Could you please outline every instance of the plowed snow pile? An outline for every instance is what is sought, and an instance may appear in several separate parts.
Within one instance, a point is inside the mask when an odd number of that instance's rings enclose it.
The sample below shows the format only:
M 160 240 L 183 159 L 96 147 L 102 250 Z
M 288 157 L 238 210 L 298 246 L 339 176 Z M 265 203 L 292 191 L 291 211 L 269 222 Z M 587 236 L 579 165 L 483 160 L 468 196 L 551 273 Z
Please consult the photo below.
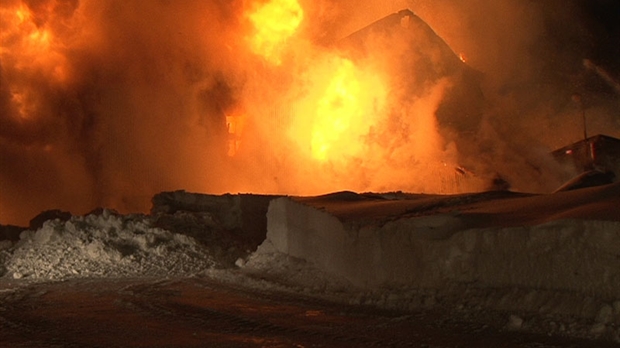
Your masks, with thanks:
M 37 231 L 23 231 L 19 243 L 0 252 L 5 269 L 0 269 L 0 274 L 15 278 L 50 280 L 83 276 L 99 277 L 188 275 L 203 272 L 215 266 L 215 262 L 206 248 L 195 241 L 192 237 L 153 227 L 147 217 L 139 215 L 120 216 L 105 210 L 100 215 L 74 216 L 69 221 L 49 220 Z
M 314 197 L 211 196 L 181 192 L 163 193 L 155 199 L 151 215 L 119 215 L 107 210 L 100 213 L 46 221 L 40 229 L 23 231 L 17 243 L 0 240 L 0 277 L 13 282 L 17 279 L 43 281 L 79 277 L 184 277 L 198 274 L 260 291 L 290 291 L 360 305 L 414 311 L 420 308 L 442 307 L 458 318 L 488 323 L 497 322 L 511 330 L 522 330 L 620 341 L 620 183 L 545 195 L 535 195 L 500 191 L 450 196 L 422 195 L 398 193 L 382 194 L 343 192 Z

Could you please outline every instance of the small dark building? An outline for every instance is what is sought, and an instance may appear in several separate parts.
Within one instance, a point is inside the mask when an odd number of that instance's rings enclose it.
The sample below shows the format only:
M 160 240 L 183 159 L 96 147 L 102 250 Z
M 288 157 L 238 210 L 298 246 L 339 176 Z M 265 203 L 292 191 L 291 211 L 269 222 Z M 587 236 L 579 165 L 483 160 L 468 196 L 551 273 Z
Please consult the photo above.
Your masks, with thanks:
M 618 180 L 620 173 L 620 139 L 604 135 L 599 134 L 561 148 L 552 152 L 553 157 L 566 168 L 567 174 L 573 176 L 589 171 L 595 170 L 607 173 L 608 172 L 615 174 L 615 180 Z

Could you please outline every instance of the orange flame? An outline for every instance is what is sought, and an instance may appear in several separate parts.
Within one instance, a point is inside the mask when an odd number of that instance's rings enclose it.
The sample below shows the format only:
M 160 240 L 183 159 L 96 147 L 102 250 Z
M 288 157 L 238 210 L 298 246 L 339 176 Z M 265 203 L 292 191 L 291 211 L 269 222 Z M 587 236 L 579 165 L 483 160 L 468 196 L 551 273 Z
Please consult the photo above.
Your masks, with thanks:
M 249 39 L 252 51 L 277 65 L 281 64 L 281 60 L 285 47 L 286 42 L 297 30 L 304 18 L 304 13 L 302 8 L 296 0 L 272 0 L 261 5 L 247 16 L 255 27 L 255 34 Z
M 378 109 L 382 109 L 385 103 L 386 88 L 376 75 L 364 72 L 350 60 L 338 57 L 333 60 L 334 70 L 326 86 L 318 86 L 325 89 L 320 99 L 316 102 L 316 106 L 311 134 L 311 149 L 312 157 L 321 161 L 343 159 L 353 156 L 362 155 L 364 148 L 364 137 L 368 135 L 370 129 L 379 119 Z

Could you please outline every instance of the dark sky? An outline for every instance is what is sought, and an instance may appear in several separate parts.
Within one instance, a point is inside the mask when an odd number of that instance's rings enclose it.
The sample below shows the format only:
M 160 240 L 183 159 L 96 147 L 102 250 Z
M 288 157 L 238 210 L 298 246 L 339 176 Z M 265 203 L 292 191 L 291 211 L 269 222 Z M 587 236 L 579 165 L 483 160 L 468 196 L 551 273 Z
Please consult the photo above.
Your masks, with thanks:
M 616 83 L 620 82 L 620 0 L 551 0 L 537 4 L 543 9 L 543 24 L 542 33 L 530 48 L 529 54 L 539 62 L 539 69 L 533 78 L 550 81 L 557 85 L 564 83 L 571 85 L 575 92 L 584 93 L 596 93 L 613 98 L 618 98 L 617 88 L 612 87 L 612 83 L 597 75 L 592 67 L 596 68 L 610 76 Z
M 583 13 L 583 26 L 588 29 L 591 42 L 590 50 L 592 59 L 616 73 L 620 72 L 620 1 L 616 0 L 576 0 L 578 6 Z

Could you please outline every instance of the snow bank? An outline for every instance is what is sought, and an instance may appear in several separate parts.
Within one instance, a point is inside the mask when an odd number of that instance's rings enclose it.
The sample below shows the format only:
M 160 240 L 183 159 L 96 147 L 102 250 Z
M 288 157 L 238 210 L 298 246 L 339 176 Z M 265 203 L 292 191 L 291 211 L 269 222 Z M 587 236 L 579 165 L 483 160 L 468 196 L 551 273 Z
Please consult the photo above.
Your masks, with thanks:
M 296 291 L 351 303 L 412 310 L 421 307 L 446 305 L 468 315 L 482 308 L 511 313 L 508 329 L 544 327 L 544 331 L 609 337 L 620 343 L 620 223 L 617 211 L 620 201 L 620 183 L 609 186 L 547 195 L 533 195 L 499 192 L 452 196 L 339 193 L 319 197 L 225 196 L 196 195 L 179 192 L 161 194 L 154 201 L 153 215 L 118 215 L 106 210 L 98 214 L 47 221 L 39 229 L 23 231 L 18 242 L 0 241 L 0 276 L 38 280 L 52 280 L 70 277 L 160 277 L 202 274 L 245 284 L 259 291 L 279 286 Z M 242 272 L 235 272 L 233 263 L 242 268 Z M 558 320 L 557 315 L 569 317 L 567 321 Z M 594 216 L 595 220 L 584 220 L 584 216 Z M 260 242 L 258 250 L 247 258 Z
M 287 198 L 278 198 L 269 207 L 267 239 L 258 252 L 278 251 L 294 257 L 310 261 L 333 274 L 341 276 L 361 287 L 391 287 L 415 284 L 420 287 L 441 287 L 451 282 L 476 283 L 489 287 L 502 287 L 506 286 L 573 291 L 605 298 L 620 297 L 620 222 L 610 221 L 561 220 L 528 227 L 462 229 L 465 224 L 456 213 L 396 219 L 383 224 L 346 225 L 333 215 Z
M 0 269 L 0 273 L 15 278 L 42 279 L 49 280 L 83 276 L 91 277 L 154 276 L 185 275 L 203 272 L 216 264 L 208 252 L 191 237 L 152 227 L 149 219 L 143 216 L 135 215 L 124 216 L 116 215 L 107 210 L 98 215 L 93 214 L 83 217 L 73 217 L 67 221 L 53 220 L 45 222 L 41 228 L 35 231 L 29 230 L 22 232 L 19 242 L 12 246 L 7 246 L 2 250 L 4 269 Z
M 266 229 L 266 215 L 269 202 L 278 196 L 243 194 L 231 195 L 232 194 L 216 195 L 190 193 L 182 191 L 163 192 L 154 196 L 152 200 L 153 205 L 150 213 L 155 216 L 171 216 L 178 213 L 190 214 L 195 213 L 209 214 L 212 224 L 218 228 L 237 235 L 251 246 L 253 251 L 265 239 Z M 174 231 L 177 226 L 170 226 Z
M 348 303 L 367 304 L 388 308 L 413 309 L 440 303 L 459 310 L 487 310 L 514 313 L 522 328 L 592 337 L 606 337 L 620 342 L 620 261 L 620 221 L 561 219 L 523 226 L 500 226 L 470 227 L 480 224 L 479 204 L 475 203 L 477 209 L 474 218 L 459 210 L 424 215 L 421 211 L 392 215 L 379 211 L 389 205 L 400 209 L 401 204 L 396 202 L 357 200 L 347 196 L 344 203 L 339 205 L 323 198 L 314 200 L 284 197 L 273 200 L 269 205 L 267 239 L 249 259 L 246 268 L 266 271 L 284 269 L 280 264 L 288 257 L 328 273 L 322 279 L 310 273 L 325 290 L 333 278 L 349 281 Z M 296 277 L 280 272 L 279 276 L 287 281 Z M 340 284 L 331 287 L 340 293 L 344 286 Z M 540 216 L 530 216 L 529 222 L 542 220 Z M 516 197 L 515 202 L 523 203 L 523 197 Z M 511 330 L 514 322 L 508 322 L 506 327 Z M 306 288 L 313 285 L 300 282 Z M 552 216 L 566 216 L 556 212 Z M 368 213 L 359 214 L 359 208 Z M 377 205 L 374 215 L 372 205 Z
M 57 217 L 57 211 L 44 212 L 37 217 L 34 227 L 21 233 L 19 241 L 15 244 L 10 240 L 0 240 L 0 276 L 19 278 L 49 280 L 72 277 L 185 276 L 204 272 L 214 268 L 232 268 L 237 259 L 245 257 L 265 239 L 267 207 L 273 196 L 245 195 L 206 195 L 177 191 L 160 193 L 153 198 L 152 215 L 119 215 L 107 210 L 82 217 L 68 214 Z

